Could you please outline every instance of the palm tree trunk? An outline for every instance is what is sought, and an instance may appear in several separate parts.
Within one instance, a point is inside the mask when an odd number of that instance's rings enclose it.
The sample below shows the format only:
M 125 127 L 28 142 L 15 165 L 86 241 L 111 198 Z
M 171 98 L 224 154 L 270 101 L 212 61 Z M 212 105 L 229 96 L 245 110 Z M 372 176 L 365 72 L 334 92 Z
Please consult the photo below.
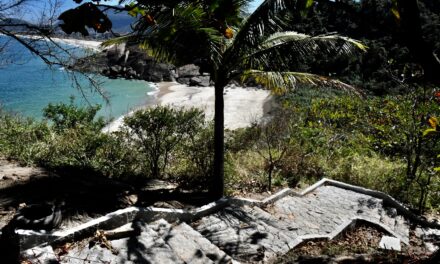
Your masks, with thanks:
M 213 178 L 211 184 L 212 184 L 210 192 L 213 198 L 217 199 L 222 197 L 224 194 L 224 100 L 223 96 L 224 86 L 221 82 L 216 82 L 215 87 L 215 102 L 214 125 L 214 165 Z

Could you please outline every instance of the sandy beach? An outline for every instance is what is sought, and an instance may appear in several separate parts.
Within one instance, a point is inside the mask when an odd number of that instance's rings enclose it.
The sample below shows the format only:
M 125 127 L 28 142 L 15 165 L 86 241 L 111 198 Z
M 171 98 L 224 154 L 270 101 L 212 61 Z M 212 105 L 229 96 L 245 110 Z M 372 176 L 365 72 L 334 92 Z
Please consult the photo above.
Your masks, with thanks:
M 98 51 L 102 50 L 101 46 L 102 42 L 100 41 L 90 40 L 68 39 L 70 38 L 54 38 L 56 37 L 50 39 L 54 40 L 52 41 L 68 44 L 77 47 L 92 49 L 93 50 Z
M 259 122 L 270 110 L 273 99 L 269 91 L 260 89 L 230 86 L 225 89 L 224 95 L 225 107 L 225 128 L 230 129 L 235 129 L 250 126 L 252 123 Z M 155 100 L 150 104 L 143 107 L 151 107 L 157 105 L 187 108 L 195 107 L 204 111 L 207 120 L 212 120 L 214 116 L 214 87 L 193 87 L 171 82 L 158 83 L 159 91 Z M 119 130 L 123 123 L 124 116 L 121 116 L 112 122 L 103 129 L 104 132 L 113 132 Z M 132 111 L 126 115 L 132 114 Z
M 102 41 L 92 40 L 88 40 L 78 39 L 68 38 L 50 37 L 50 40 L 54 41 L 55 42 L 62 43 L 70 45 L 77 47 L 89 49 L 96 51 L 100 51 L 104 48 L 101 47 Z M 19 35 L 21 38 L 39 40 L 48 40 L 49 38 L 48 37 L 33 35 Z M 5 35 L 0 33 L 0 37 Z

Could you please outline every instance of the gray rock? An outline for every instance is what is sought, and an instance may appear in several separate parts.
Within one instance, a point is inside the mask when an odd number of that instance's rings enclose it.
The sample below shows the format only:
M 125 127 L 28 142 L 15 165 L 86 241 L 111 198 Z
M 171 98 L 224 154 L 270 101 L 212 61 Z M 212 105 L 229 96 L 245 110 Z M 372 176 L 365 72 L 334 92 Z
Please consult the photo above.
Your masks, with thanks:
M 379 244 L 379 246 L 380 248 L 388 250 L 401 251 L 400 239 L 393 237 L 387 236 L 383 236 Z
M 200 85 L 202 81 L 199 77 L 192 77 L 189 82 L 190 85 L 193 86 L 200 86 Z
M 58 261 L 54 252 L 51 246 L 48 246 L 44 247 L 35 247 L 27 250 L 22 253 L 22 258 L 26 260 L 31 261 L 31 263 L 39 263 L 43 264 L 58 263 Z
M 147 63 L 143 60 L 140 60 L 136 61 L 129 65 L 131 65 L 131 66 L 138 74 L 142 75 L 147 65 Z
M 147 64 L 143 72 L 142 77 L 144 80 L 156 82 L 165 81 L 171 81 L 173 80 L 171 72 L 172 66 L 168 64 L 162 63 L 156 63 L 152 62 L 148 64 Z
M 199 76 L 195 77 L 192 77 L 189 81 L 189 85 L 194 86 L 199 86 L 208 87 L 210 84 L 210 77 L 208 76 Z
M 190 78 L 184 78 L 180 77 L 177 79 L 177 83 L 178 82 L 182 84 L 190 85 Z
M 118 73 L 122 71 L 122 66 L 120 65 L 114 65 L 110 67 L 110 72 L 113 73 Z
M 127 69 L 127 75 L 133 77 L 137 75 L 136 71 L 134 70 L 130 67 Z
M 186 77 L 200 76 L 200 67 L 197 66 L 193 64 L 189 64 L 180 67 L 177 69 L 177 73 L 179 78 Z

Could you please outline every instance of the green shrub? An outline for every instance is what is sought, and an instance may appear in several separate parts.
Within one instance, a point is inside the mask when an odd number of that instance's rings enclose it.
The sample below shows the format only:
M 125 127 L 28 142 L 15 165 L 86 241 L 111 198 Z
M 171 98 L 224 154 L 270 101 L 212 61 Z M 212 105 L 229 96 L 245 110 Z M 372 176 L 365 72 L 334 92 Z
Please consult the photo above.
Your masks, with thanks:
M 46 153 L 47 144 L 46 143 L 50 141 L 51 137 L 50 127 L 44 122 L 37 122 L 29 118 L 23 118 L 19 116 L 10 114 L 0 110 L 0 154 L 1 154 L 7 157 L 15 159 L 24 164 L 32 164 Z
M 175 157 L 172 173 L 180 183 L 182 188 L 201 189 L 206 189 L 213 175 L 212 170 L 213 170 L 214 148 L 214 132 L 212 123 L 205 123 L 199 119 L 198 121 L 201 122 L 198 129 L 192 133 L 188 134 L 187 138 L 179 146 L 178 154 Z
M 437 155 L 440 151 L 439 137 L 423 137 L 422 132 L 430 127 L 428 120 L 433 116 L 440 116 L 440 111 L 437 99 L 432 97 L 434 93 L 431 89 L 410 86 L 407 95 L 391 96 L 383 98 L 360 98 L 345 96 L 326 98 L 311 99 L 309 104 L 288 105 L 301 117 L 302 122 L 297 123 L 296 133 L 292 137 L 307 155 L 315 157 L 319 162 L 319 167 L 325 176 L 385 191 L 405 202 L 410 203 L 420 211 L 428 204 L 435 200 L 435 192 L 431 187 L 435 182 L 437 176 L 433 174 L 433 169 L 438 162 Z M 359 164 L 368 164 L 372 167 L 363 167 L 356 169 Z M 365 170 L 362 177 L 358 170 Z M 385 179 L 389 182 L 384 186 Z
M 78 128 L 74 128 L 66 129 L 61 133 L 54 134 L 52 139 L 47 149 L 48 150 L 43 160 L 40 160 L 39 163 L 47 167 L 53 168 L 64 167 L 91 168 L 98 149 L 106 142 L 107 137 L 103 134 L 87 127 Z
M 256 152 L 248 150 L 244 150 L 239 152 L 227 152 L 225 158 L 225 183 L 228 194 L 232 194 L 236 191 L 259 192 L 267 188 L 267 176 L 264 165 L 264 158 Z
M 104 127 L 105 123 L 102 117 L 95 119 L 97 113 L 102 107 L 99 105 L 84 107 L 79 106 L 75 105 L 74 101 L 74 97 L 70 97 L 70 104 L 60 103 L 54 104 L 50 103 L 48 106 L 43 109 L 43 113 L 44 117 L 51 121 L 56 132 L 62 132 L 63 130 L 76 128 L 83 127 L 88 127 L 97 131 Z
M 169 162 L 177 150 L 179 145 L 199 130 L 204 122 L 204 115 L 200 110 L 194 109 L 186 110 L 160 106 L 138 111 L 132 115 L 123 119 L 128 128 L 128 139 L 143 155 L 144 164 L 146 164 L 147 174 L 155 178 L 163 178 L 168 168 Z
M 126 181 L 136 181 L 141 180 L 142 164 L 141 156 L 138 150 L 130 146 L 127 142 L 126 134 L 123 132 L 115 132 L 111 134 L 104 134 L 102 143 L 97 148 L 91 164 L 95 170 L 100 172 L 104 175 L 111 178 L 117 178 Z

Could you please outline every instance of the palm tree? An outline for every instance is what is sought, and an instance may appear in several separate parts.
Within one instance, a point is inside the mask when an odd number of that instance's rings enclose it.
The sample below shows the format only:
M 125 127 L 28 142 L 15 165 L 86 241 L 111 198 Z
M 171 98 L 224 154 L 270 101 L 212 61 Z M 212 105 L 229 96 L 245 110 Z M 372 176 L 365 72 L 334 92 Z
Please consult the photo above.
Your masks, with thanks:
M 215 199 L 223 196 L 224 186 L 224 105 L 223 94 L 225 86 L 233 79 L 251 79 L 262 84 L 267 88 L 280 92 L 295 88 L 298 83 L 308 83 L 314 85 L 332 86 L 353 91 L 351 86 L 335 80 L 309 73 L 301 73 L 293 71 L 287 67 L 289 60 L 296 56 L 301 57 L 323 53 L 328 53 L 336 55 L 349 54 L 357 50 L 366 50 L 365 46 L 355 40 L 333 34 L 312 37 L 304 34 L 288 31 L 288 23 L 289 11 L 295 9 L 296 0 L 266 0 L 251 14 L 245 14 L 250 0 L 242 0 L 156 1 L 139 0 L 135 3 L 127 7 L 131 14 L 139 17 L 132 34 L 109 40 L 106 45 L 124 42 L 136 43 L 160 60 L 165 60 L 178 65 L 199 61 L 210 73 L 211 79 L 215 84 L 214 144 L 214 173 L 210 192 Z

